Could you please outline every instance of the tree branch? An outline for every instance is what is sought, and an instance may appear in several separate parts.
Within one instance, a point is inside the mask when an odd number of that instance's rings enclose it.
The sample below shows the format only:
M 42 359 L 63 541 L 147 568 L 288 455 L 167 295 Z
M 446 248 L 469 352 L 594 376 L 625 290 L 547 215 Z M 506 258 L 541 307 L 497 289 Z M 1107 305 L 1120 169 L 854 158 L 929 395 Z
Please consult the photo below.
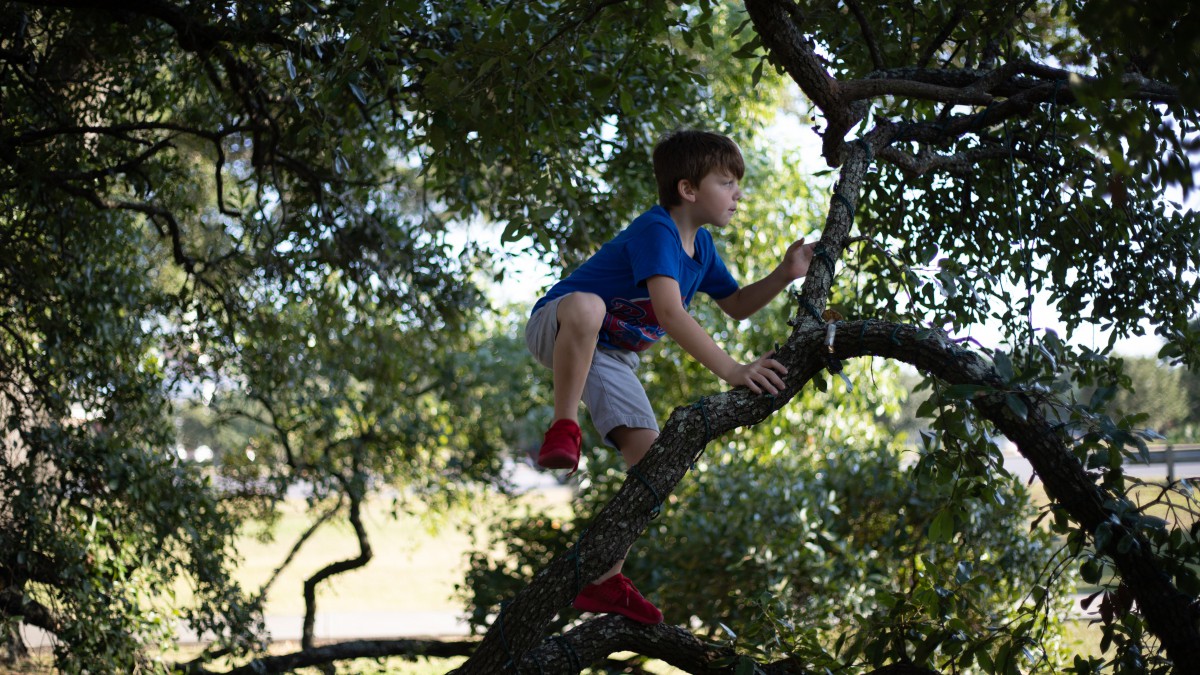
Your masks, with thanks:
M 198 20 L 173 3 L 156 0 L 21 0 L 20 4 L 38 7 L 57 7 L 67 9 L 79 9 L 96 10 L 124 14 L 136 14 L 159 20 L 169 26 L 176 32 L 181 46 L 188 51 L 201 52 L 211 52 L 220 42 L 244 46 L 263 44 L 299 51 L 302 45 L 269 30 L 245 30 L 213 25 Z
M 893 164 L 910 175 L 917 176 L 933 171 L 944 171 L 961 174 L 969 172 L 981 162 L 996 159 L 1008 159 L 1012 157 L 1020 157 L 1027 160 L 1035 159 L 1027 153 L 1014 151 L 1006 147 L 972 149 L 949 155 L 939 154 L 924 149 L 915 155 L 900 150 L 893 145 L 879 150 L 877 154 L 878 158 Z
M 954 30 L 961 22 L 965 14 L 965 5 L 962 3 L 957 3 L 954 8 L 949 19 L 946 24 L 938 34 L 926 45 L 925 49 L 917 63 L 917 68 L 922 68 L 926 67 L 932 58 L 946 41 Z
M 596 0 L 585 16 L 573 21 L 564 21 L 557 30 L 539 45 L 529 58 L 529 62 L 534 60 L 552 44 L 564 35 L 592 21 L 600 12 L 609 7 L 627 2 L 627 0 Z
M 890 79 L 862 79 L 846 82 L 841 85 L 841 93 L 845 100 L 858 100 L 888 96 L 901 96 L 957 104 L 987 105 L 993 101 L 993 96 L 982 90 L 949 87 L 912 80 Z
M 861 6 L 857 0 L 846 0 L 847 6 L 854 16 L 860 28 L 863 39 L 867 46 L 875 70 L 882 70 L 887 66 L 879 49 L 878 41 L 870 24 Z
M 333 563 L 323 568 L 305 581 L 303 589 L 305 604 L 305 612 L 302 631 L 302 646 L 306 649 L 312 649 L 314 645 L 314 634 L 316 606 L 315 591 L 318 584 L 331 577 L 364 566 L 372 559 L 373 555 L 361 517 L 362 492 L 357 486 L 348 486 L 346 491 L 350 500 L 349 520 L 354 529 L 360 549 L 359 555 L 354 558 Z
M 291 563 L 302 547 L 313 534 L 336 514 L 343 504 L 340 499 L 336 504 L 321 515 L 301 534 L 292 547 L 286 557 L 259 589 L 253 604 L 261 606 L 270 588 L 285 568 Z
M 739 656 L 731 646 L 705 642 L 683 628 L 667 624 L 650 626 L 634 622 L 617 615 L 606 615 L 582 623 L 563 634 L 544 641 L 521 661 L 519 668 L 549 674 L 575 675 L 590 665 L 601 662 L 612 653 L 626 651 L 659 660 L 693 675 L 730 675 L 741 671 Z M 771 663 L 756 663 L 754 672 L 766 675 L 799 675 L 812 673 L 796 660 L 785 658 Z M 914 666 L 890 666 L 868 672 L 868 675 L 937 675 L 936 671 Z
M 22 621 L 27 624 L 57 635 L 62 629 L 62 624 L 58 616 L 45 606 L 29 598 L 15 587 L 0 589 L 0 616 L 13 617 L 18 616 L 22 617 Z
M 1069 104 L 1077 101 L 1070 87 L 1093 84 L 1098 78 L 1018 59 L 988 71 L 966 69 L 954 70 L 894 69 L 872 73 L 865 78 L 841 83 L 840 90 L 844 100 L 857 100 L 891 95 L 906 96 L 955 104 L 987 105 L 999 97 L 1014 98 L 1035 92 L 1039 102 L 1052 100 L 1057 104 Z M 1178 100 L 1178 88 L 1132 73 L 1123 76 L 1122 83 L 1129 91 L 1123 96 L 1128 99 L 1160 103 L 1172 103 Z
M 745 6 L 773 62 L 783 67 L 806 95 L 822 112 L 828 124 L 823 136 L 823 155 L 832 167 L 837 165 L 844 136 L 865 116 L 866 106 L 853 106 L 843 95 L 838 81 L 825 69 L 810 39 L 799 29 L 794 18 L 800 15 L 791 0 L 746 0 Z
M 223 675 L 263 675 L 288 672 L 301 668 L 327 665 L 335 662 L 363 658 L 405 657 L 414 660 L 420 658 L 446 658 L 469 655 L 478 642 L 474 641 L 400 640 L 360 640 L 327 645 L 278 656 L 264 657 L 228 671 Z M 196 675 L 214 673 L 197 666 L 186 672 Z

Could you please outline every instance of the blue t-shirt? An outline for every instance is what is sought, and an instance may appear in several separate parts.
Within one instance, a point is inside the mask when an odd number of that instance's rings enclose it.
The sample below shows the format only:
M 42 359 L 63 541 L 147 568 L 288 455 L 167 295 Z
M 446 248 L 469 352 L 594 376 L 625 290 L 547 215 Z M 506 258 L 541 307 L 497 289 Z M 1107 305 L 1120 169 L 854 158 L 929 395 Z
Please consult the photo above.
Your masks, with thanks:
M 641 215 L 567 277 L 556 284 L 533 306 L 534 313 L 550 300 L 577 291 L 593 293 L 604 299 L 607 311 L 599 336 L 599 343 L 605 346 L 639 352 L 651 346 L 665 334 L 655 315 L 646 284 L 648 278 L 658 275 L 670 276 L 679 283 L 684 308 L 688 306 L 698 290 L 716 299 L 728 297 L 739 288 L 715 249 L 711 234 L 702 227 L 697 232 L 694 245 L 695 257 L 689 257 L 684 250 L 676 225 L 662 206 L 656 206 Z

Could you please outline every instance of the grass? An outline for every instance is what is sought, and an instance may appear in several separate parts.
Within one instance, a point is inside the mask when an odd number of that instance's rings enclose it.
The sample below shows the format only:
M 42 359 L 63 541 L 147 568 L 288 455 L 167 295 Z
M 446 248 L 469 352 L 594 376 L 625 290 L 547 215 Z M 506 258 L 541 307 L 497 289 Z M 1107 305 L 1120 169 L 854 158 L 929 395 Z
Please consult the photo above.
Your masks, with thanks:
M 453 597 L 455 586 L 462 581 L 466 568 L 465 553 L 472 548 L 473 535 L 484 536 L 480 514 L 491 515 L 497 508 L 513 508 L 496 497 L 485 497 L 432 522 L 422 514 L 391 514 L 391 501 L 373 500 L 364 509 L 362 518 L 374 556 L 367 566 L 338 575 L 318 585 L 317 612 L 438 612 L 461 613 L 466 609 Z M 352 528 L 345 520 L 327 522 L 311 537 L 271 586 L 264 608 L 264 614 L 300 616 L 304 613 L 303 582 L 330 563 L 357 556 L 358 544 Z M 257 591 L 287 556 L 296 539 L 314 522 L 302 501 L 287 502 L 269 540 L 260 539 L 261 531 L 251 528 L 236 543 L 237 554 L 242 560 L 234 576 L 247 591 Z M 522 498 L 522 502 L 557 511 L 570 509 L 567 490 Z M 181 603 L 186 603 L 191 595 L 187 588 L 178 588 Z
M 318 586 L 317 605 L 322 612 L 359 611 L 461 611 L 462 607 L 451 599 L 455 585 L 461 579 L 465 567 L 463 554 L 471 545 L 471 531 L 446 525 L 432 530 L 416 516 L 404 515 L 394 518 L 388 513 L 389 505 L 376 502 L 366 507 L 363 517 L 374 557 L 365 567 L 336 576 Z M 265 613 L 271 615 L 301 615 L 305 611 L 302 590 L 305 580 L 328 564 L 357 555 L 358 546 L 353 530 L 346 522 L 326 524 L 309 540 L 275 582 L 267 598 Z M 237 551 L 244 561 L 236 575 L 246 589 L 259 589 L 286 556 L 293 543 L 311 521 L 300 504 L 289 503 L 271 541 L 259 541 L 253 537 L 243 537 Z

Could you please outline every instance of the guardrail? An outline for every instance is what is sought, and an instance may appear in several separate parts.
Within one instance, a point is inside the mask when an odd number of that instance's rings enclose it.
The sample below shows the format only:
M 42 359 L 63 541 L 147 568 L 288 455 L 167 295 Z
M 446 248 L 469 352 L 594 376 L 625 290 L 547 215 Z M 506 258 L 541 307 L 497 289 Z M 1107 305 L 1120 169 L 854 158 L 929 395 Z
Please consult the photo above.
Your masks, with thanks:
M 1169 482 L 1174 482 L 1175 478 L 1175 463 L 1200 462 L 1200 444 L 1156 444 L 1148 446 L 1150 463 L 1167 463 L 1167 477 Z

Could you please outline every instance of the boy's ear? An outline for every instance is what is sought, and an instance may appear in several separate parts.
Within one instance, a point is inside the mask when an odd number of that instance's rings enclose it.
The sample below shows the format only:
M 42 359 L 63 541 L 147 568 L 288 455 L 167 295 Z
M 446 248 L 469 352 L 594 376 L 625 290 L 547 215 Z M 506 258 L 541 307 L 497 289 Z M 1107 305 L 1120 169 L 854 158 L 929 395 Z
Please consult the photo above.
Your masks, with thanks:
M 681 179 L 677 184 L 677 190 L 680 196 L 684 201 L 695 202 L 696 198 L 697 198 L 695 186 L 687 179 Z

